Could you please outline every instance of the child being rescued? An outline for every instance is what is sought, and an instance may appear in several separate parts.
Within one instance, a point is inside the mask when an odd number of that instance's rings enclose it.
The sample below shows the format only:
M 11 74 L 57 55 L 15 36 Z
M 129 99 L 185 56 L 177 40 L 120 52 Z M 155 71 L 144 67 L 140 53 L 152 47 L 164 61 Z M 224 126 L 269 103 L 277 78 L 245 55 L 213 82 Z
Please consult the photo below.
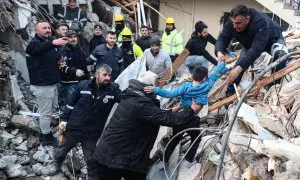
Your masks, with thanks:
M 180 86 L 173 90 L 169 91 L 158 87 L 150 86 L 146 86 L 144 89 L 145 92 L 150 93 L 154 92 L 154 94 L 164 97 L 169 98 L 173 98 L 179 96 L 181 97 L 181 101 L 179 105 L 179 107 L 175 107 L 172 111 L 178 111 L 183 108 L 190 107 L 191 107 L 193 99 L 197 105 L 202 105 L 200 106 L 206 105 L 208 102 L 208 94 L 209 92 L 212 88 L 214 84 L 219 78 L 222 74 L 224 72 L 228 71 L 228 68 L 226 67 L 224 62 L 222 61 L 213 69 L 212 73 L 208 76 L 208 70 L 206 67 L 199 65 L 195 67 L 192 73 L 193 82 L 186 82 L 184 83 Z M 203 107 L 201 107 L 199 111 L 199 113 L 202 108 Z

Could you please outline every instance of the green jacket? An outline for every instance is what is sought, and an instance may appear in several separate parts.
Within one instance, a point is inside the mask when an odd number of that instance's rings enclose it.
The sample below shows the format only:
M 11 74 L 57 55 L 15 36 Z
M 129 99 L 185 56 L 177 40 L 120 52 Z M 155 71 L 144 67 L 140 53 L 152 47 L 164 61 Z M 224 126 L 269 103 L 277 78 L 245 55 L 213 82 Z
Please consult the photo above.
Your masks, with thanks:
M 172 55 L 181 54 L 181 53 L 183 50 L 183 39 L 181 33 L 182 32 L 177 32 L 177 31 L 175 28 L 173 31 L 172 30 L 168 36 L 166 32 L 163 33 L 162 40 L 162 49 L 170 55 Z

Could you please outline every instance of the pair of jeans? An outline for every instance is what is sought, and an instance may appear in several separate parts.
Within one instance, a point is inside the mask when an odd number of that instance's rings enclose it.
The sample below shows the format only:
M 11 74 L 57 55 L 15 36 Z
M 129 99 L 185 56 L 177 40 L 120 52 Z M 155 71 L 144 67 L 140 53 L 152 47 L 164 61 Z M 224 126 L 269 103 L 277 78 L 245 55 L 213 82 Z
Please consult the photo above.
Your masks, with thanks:
M 59 93 L 60 107 L 63 107 L 70 102 L 72 95 L 75 91 L 78 83 L 60 83 Z
M 190 72 L 198 65 L 199 65 L 203 66 L 207 68 L 209 67 L 209 63 L 207 59 L 202 56 L 190 55 L 192 56 L 188 56 L 184 62 L 184 65 L 188 67 L 190 71 Z
M 58 97 L 57 84 L 53 84 L 55 85 L 42 86 L 38 86 L 32 85 L 31 84 L 30 89 L 35 97 L 37 102 L 38 107 L 38 111 L 40 115 L 39 118 L 39 126 L 42 133 L 43 134 L 48 134 L 52 131 L 51 130 L 50 126 L 53 112 L 56 107 L 57 109 L 58 103 Z
M 97 163 L 97 179 L 100 180 L 122 180 L 123 177 L 126 180 L 146 180 L 146 178 L 147 174 L 145 173 L 133 171 L 125 169 L 121 169 L 111 168 L 108 167 Z
M 64 141 L 58 145 L 60 146 L 54 150 L 54 155 L 55 161 L 59 164 L 60 164 L 64 161 L 65 157 L 70 150 L 78 143 L 81 143 L 81 145 L 83 152 L 85 161 L 87 165 L 88 177 L 89 179 L 94 180 L 96 179 L 96 168 L 97 170 L 96 162 L 93 157 L 93 154 L 96 147 L 97 142 L 99 138 L 100 137 L 89 137 L 76 133 L 72 131 L 66 131 L 65 135 L 64 136 Z

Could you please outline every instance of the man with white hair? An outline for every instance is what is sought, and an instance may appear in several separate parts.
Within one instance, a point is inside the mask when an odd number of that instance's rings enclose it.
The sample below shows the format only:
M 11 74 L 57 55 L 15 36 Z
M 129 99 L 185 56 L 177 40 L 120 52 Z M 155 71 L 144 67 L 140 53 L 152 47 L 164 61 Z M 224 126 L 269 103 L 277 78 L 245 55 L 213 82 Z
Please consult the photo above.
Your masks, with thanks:
M 150 85 L 155 85 L 158 77 L 155 73 L 148 71 L 141 74 L 138 80 L 133 79 L 129 81 L 129 86 L 122 94 L 120 103 L 118 106 L 98 143 L 94 153 L 94 157 L 98 164 L 97 169 L 98 179 L 120 180 L 124 177 L 126 180 L 135 179 L 141 180 L 146 179 L 146 174 L 148 170 L 150 163 L 149 155 L 158 133 L 159 128 L 161 125 L 170 127 L 179 126 L 199 127 L 200 118 L 195 113 L 198 107 L 194 104 L 180 112 L 172 112 L 172 110 L 164 110 L 160 109 L 159 101 L 155 97 L 154 93 L 144 93 L 144 87 Z

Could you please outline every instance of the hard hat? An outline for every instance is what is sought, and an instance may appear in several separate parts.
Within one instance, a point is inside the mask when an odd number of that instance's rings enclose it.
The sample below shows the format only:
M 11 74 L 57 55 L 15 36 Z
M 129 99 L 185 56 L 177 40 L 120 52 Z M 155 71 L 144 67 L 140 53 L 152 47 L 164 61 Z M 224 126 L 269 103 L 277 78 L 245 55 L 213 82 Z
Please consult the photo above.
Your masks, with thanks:
M 131 30 L 127 27 L 125 27 L 121 33 L 123 36 L 132 36 L 132 34 Z
M 166 20 L 166 24 L 175 24 L 175 22 L 174 18 L 170 17 L 169 16 Z
M 114 21 L 123 21 L 124 20 L 124 16 L 121 14 L 115 14 L 114 17 Z

